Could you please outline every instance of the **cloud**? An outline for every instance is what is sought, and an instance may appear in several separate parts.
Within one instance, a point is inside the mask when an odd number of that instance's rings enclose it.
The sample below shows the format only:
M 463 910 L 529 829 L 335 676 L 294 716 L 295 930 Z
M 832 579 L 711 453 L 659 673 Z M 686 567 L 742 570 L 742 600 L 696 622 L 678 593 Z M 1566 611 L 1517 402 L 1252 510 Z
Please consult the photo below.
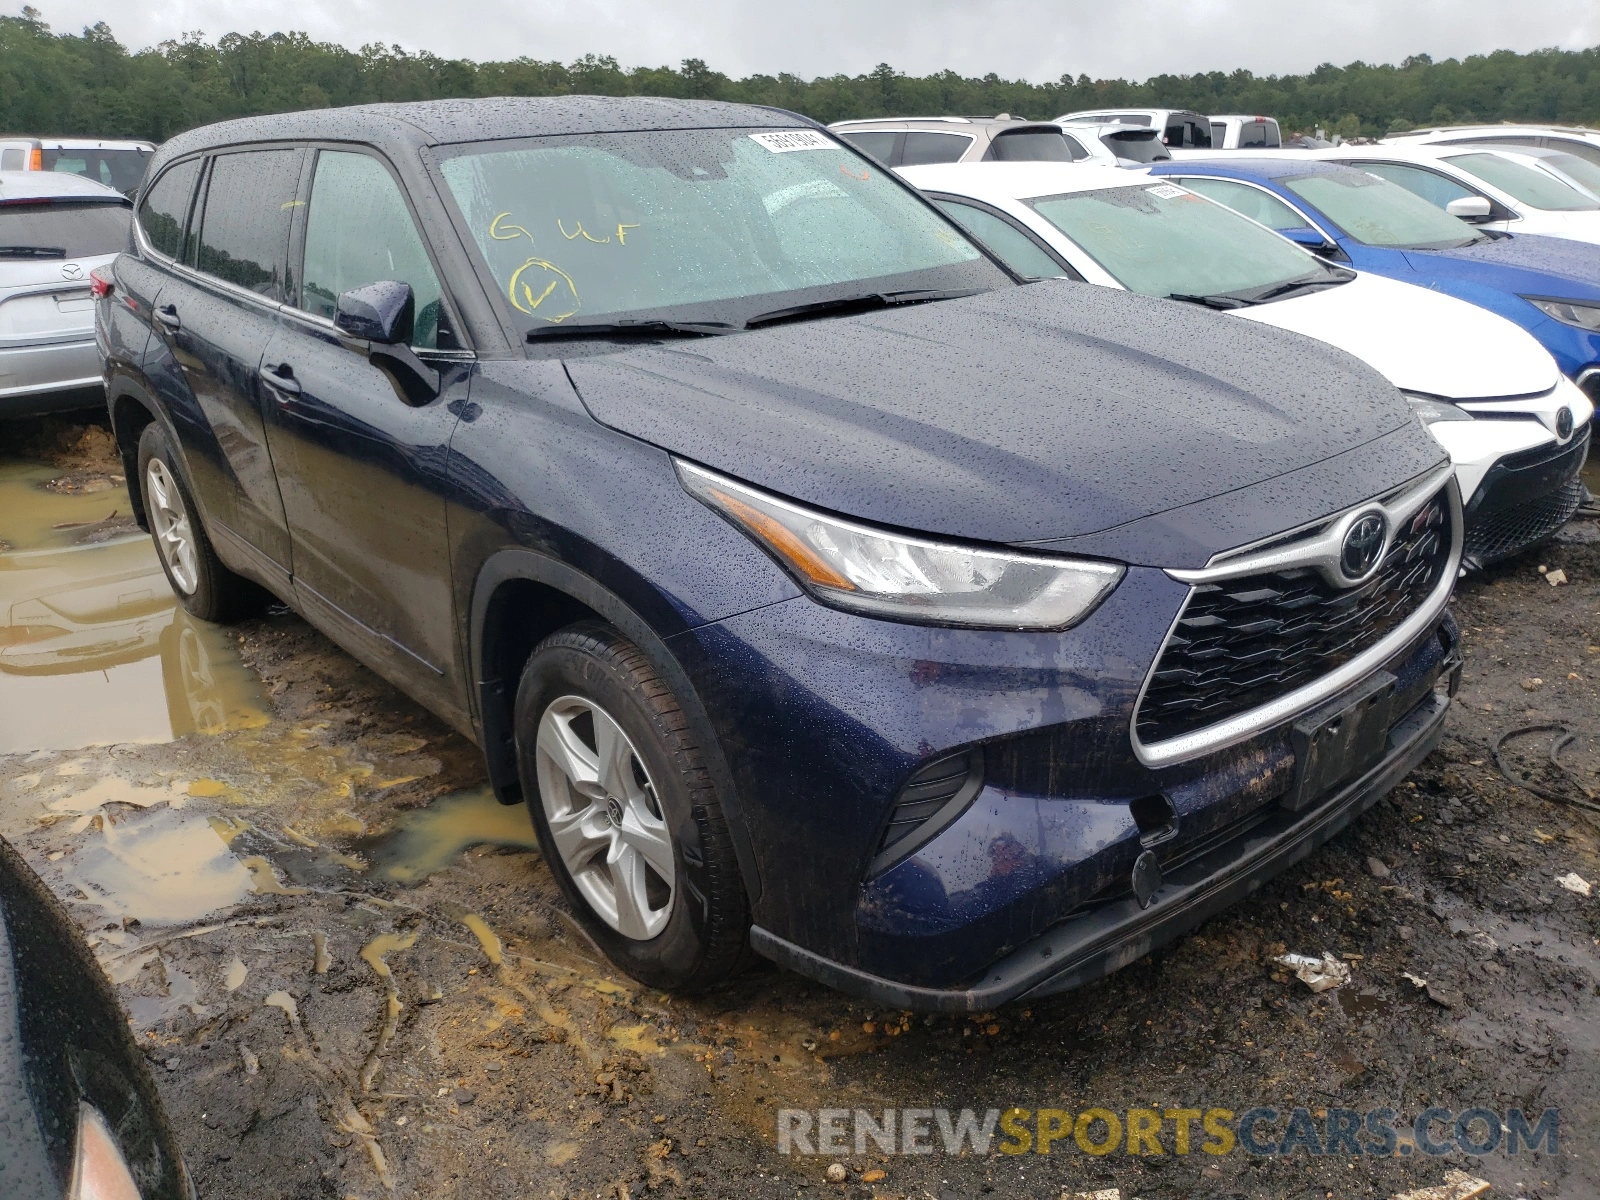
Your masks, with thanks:
M 803 76 L 862 73 L 885 61 L 913 75 L 950 68 L 964 75 L 996 74 L 1039 82 L 1065 74 L 1132 78 L 1244 68 L 1259 74 L 1299 73 L 1324 62 L 1396 62 L 1415 52 L 1441 59 L 1504 49 L 1581 48 L 1600 44 L 1600 4 L 1585 0 L 1346 0 L 1336 5 L 1286 0 L 1097 0 L 817 0 L 797 6 L 760 0 L 451 0 L 307 0 L 287 6 L 279 0 L 181 0 L 125 7 L 100 0 L 34 0 L 54 29 L 70 32 L 104 18 L 122 42 L 136 49 L 198 29 L 211 40 L 227 32 L 295 30 L 352 47 L 374 42 L 481 60 L 527 57 L 568 62 L 586 53 L 614 56 L 625 66 L 672 64 L 693 56 L 730 75 L 788 72 Z

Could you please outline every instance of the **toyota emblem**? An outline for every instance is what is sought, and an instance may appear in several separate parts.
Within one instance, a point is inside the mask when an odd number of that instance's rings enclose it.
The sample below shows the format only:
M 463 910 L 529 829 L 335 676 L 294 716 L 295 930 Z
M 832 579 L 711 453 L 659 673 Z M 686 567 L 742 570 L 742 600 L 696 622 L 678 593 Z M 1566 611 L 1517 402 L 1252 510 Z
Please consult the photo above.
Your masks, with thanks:
M 1556 422 L 1555 429 L 1559 439 L 1565 440 L 1572 435 L 1574 427 L 1574 417 L 1571 408 L 1564 405 L 1556 415 Z
M 62 265 L 61 271 L 62 277 L 69 280 L 76 280 L 82 278 L 84 273 L 82 265 L 77 262 L 68 262 Z
M 1340 571 L 1350 583 L 1359 582 L 1369 576 L 1379 564 L 1385 543 L 1386 520 L 1379 512 L 1368 512 L 1357 518 L 1346 531 L 1341 548 Z

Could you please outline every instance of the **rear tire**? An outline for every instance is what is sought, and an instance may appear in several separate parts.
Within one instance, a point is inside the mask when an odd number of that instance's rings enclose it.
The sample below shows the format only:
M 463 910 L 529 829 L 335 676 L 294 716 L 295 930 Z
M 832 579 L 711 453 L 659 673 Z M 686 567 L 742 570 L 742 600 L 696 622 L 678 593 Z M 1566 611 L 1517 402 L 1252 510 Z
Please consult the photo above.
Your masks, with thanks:
M 730 978 L 745 962 L 749 924 L 748 904 L 724 814 L 683 710 L 644 652 L 609 625 L 590 620 L 563 629 L 539 644 L 524 670 L 516 699 L 515 726 L 520 778 L 546 862 L 584 928 L 616 967 L 649 986 L 679 992 L 703 990 Z
M 142 433 L 138 447 L 138 478 L 144 509 L 161 566 L 181 606 L 195 618 L 212 622 L 227 622 L 258 611 L 265 603 L 265 593 L 256 585 L 228 569 L 217 556 L 201 522 L 198 509 L 179 472 L 168 439 L 159 425 L 151 422 Z

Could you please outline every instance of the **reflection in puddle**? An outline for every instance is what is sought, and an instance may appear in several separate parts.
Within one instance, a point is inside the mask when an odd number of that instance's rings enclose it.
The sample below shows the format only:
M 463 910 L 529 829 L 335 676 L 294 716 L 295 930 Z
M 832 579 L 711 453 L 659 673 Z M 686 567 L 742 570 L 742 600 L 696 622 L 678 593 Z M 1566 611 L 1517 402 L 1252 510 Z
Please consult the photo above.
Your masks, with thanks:
M 0 713 L 0 753 L 74 749 L 95 745 L 166 742 L 187 735 L 264 725 L 268 708 L 257 678 L 241 663 L 234 642 L 220 630 L 192 620 L 177 607 L 148 537 L 121 532 L 105 543 L 74 541 L 87 527 L 74 522 L 99 521 L 128 500 L 121 492 L 92 495 L 57 495 L 41 489 L 50 471 L 0 464 Z
M 417 882 L 447 865 L 456 855 L 468 848 L 479 844 L 537 849 L 537 842 L 525 805 L 502 805 L 486 787 L 443 796 L 428 807 L 405 814 L 394 832 L 360 846 L 360 852 L 372 863 L 376 878 L 401 882 Z
M 145 923 L 173 923 L 191 921 L 241 901 L 251 890 L 252 872 L 230 852 L 228 845 L 205 815 L 167 808 L 117 822 L 103 821 L 103 833 L 61 863 L 67 880 L 113 917 L 134 917 Z

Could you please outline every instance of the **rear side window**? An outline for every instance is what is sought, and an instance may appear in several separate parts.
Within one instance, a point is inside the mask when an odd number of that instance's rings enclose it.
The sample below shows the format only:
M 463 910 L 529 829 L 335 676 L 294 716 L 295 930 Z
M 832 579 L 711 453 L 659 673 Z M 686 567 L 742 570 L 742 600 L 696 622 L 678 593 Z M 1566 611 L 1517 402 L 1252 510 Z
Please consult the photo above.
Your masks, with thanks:
M 1473 190 L 1433 171 L 1397 163 L 1355 161 L 1349 164 L 1397 184 L 1443 209 L 1454 199 L 1480 195 Z
M 1063 134 L 1063 140 L 1066 144 L 1071 161 L 1081 161 L 1090 157 L 1090 153 L 1075 137 Z
M 1197 149 L 1209 149 L 1212 145 L 1212 141 L 1209 122 L 1184 117 L 1171 119 L 1164 132 L 1166 144 L 1173 147 Z
M 26 170 L 26 151 L 20 148 L 10 148 L 0 152 L 0 170 Z
M 1544 140 L 1547 146 L 1579 157 L 1600 167 L 1600 146 L 1587 142 L 1553 137 Z
M 175 259 L 180 257 L 183 229 L 202 160 L 194 159 L 176 165 L 163 173 L 146 194 L 139 209 L 138 219 L 148 241 L 158 252 Z
M 301 309 L 332 320 L 340 293 L 380 281 L 393 280 L 411 284 L 415 299 L 414 346 L 436 349 L 441 311 L 441 289 L 398 185 L 382 164 L 366 154 L 325 151 L 318 154 L 306 229 Z
M 901 163 L 895 164 L 908 166 L 958 162 L 974 140 L 968 135 L 926 131 L 914 131 L 906 133 Z
M 1266 226 L 1278 231 L 1309 227 L 1309 222 L 1283 201 L 1256 187 L 1233 181 L 1208 177 L 1188 177 L 1181 180 L 1184 186 Z
M 978 207 L 946 199 L 936 199 L 937 205 L 968 232 L 984 244 L 1017 274 L 1026 277 L 1039 278 L 1068 276 L 1069 272 L 1041 247 L 1026 233 L 1001 217 Z
M 999 161 L 1033 161 L 1056 162 L 1073 161 L 1073 156 L 1062 134 L 1050 130 L 1029 130 L 998 134 L 990 146 L 989 158 Z
M 207 188 L 196 263 L 201 271 L 275 301 L 284 301 L 289 223 L 298 187 L 301 154 L 300 150 L 264 150 L 224 154 L 214 158 Z
M 857 148 L 885 163 L 893 165 L 895 141 L 898 135 L 896 131 L 865 131 L 854 133 L 843 133 L 843 139 Z
M 38 204 L 21 204 L 0 206 L 0 259 L 37 258 L 76 258 L 113 254 L 127 248 L 130 223 L 130 209 L 126 203 L 97 201 L 86 203 L 61 202 Z
M 1210 129 L 1213 148 L 1220 149 L 1225 147 L 1227 131 L 1227 125 L 1223 122 L 1211 122 Z

